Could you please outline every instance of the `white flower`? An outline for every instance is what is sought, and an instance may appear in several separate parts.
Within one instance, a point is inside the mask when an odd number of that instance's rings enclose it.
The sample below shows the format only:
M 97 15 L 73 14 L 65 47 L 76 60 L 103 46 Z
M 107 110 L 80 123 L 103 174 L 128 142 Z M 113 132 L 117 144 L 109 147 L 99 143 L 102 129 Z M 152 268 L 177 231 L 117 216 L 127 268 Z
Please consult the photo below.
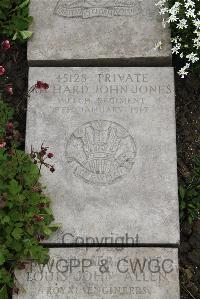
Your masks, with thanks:
M 171 42 L 174 43 L 179 43 L 177 42 L 182 41 L 182 37 L 181 39 L 178 35 L 177 37 L 171 38 Z
M 178 72 L 178 74 L 182 77 L 180 78 L 184 78 L 188 73 L 185 69 L 186 68 L 181 68 Z
M 177 0 L 173 1 L 165 0 L 159 0 L 156 4 L 159 8 L 159 13 L 162 17 L 162 25 L 165 29 L 167 23 L 175 23 L 177 33 L 184 36 L 184 33 L 187 35 L 187 31 L 192 21 L 193 27 L 193 37 L 186 36 L 186 40 L 184 43 L 184 37 L 182 39 L 178 34 L 172 38 L 171 37 L 172 49 L 171 48 L 172 54 L 180 55 L 180 59 L 187 59 L 187 62 L 184 67 L 181 68 L 178 73 L 183 79 L 188 73 L 188 71 L 191 66 L 191 64 L 200 61 L 199 53 L 197 53 L 200 48 L 200 12 L 197 8 L 198 4 L 200 0 Z M 162 49 L 163 41 L 158 41 L 155 46 L 155 49 Z M 191 49 L 195 49 L 191 54 Z M 172 2 L 174 3 L 170 8 L 170 6 Z
M 179 12 L 180 8 L 180 4 L 181 5 L 179 2 L 175 2 L 175 3 L 171 8 L 170 10 L 169 8 L 169 12 L 172 14 L 176 14 L 175 15 Z
M 198 38 L 193 39 L 194 43 L 194 47 L 198 49 L 200 48 L 200 37 L 196 37 Z
M 161 14 L 159 15 L 163 15 L 167 13 L 168 12 L 168 8 L 164 7 L 165 8 L 161 8 L 159 13 Z
M 154 49 L 157 50 L 161 50 L 163 45 L 163 42 L 162 41 L 158 41 L 155 45 Z
M 195 5 L 194 1 L 190 0 L 187 0 L 186 4 L 185 2 L 185 7 L 188 8 L 191 6 L 192 8 L 196 6 Z
M 158 6 L 164 6 L 166 2 L 166 0 L 161 0 L 154 5 Z
M 191 17 L 195 18 L 196 17 L 195 13 L 195 9 L 190 8 L 186 11 L 186 15 L 188 18 Z
M 178 74 L 182 77 L 180 78 L 184 78 L 188 73 L 188 71 L 185 71 L 189 69 L 190 65 L 191 64 L 186 64 L 185 66 L 178 71 Z
M 193 20 L 193 22 L 196 28 L 200 30 L 200 19 L 195 19 L 197 20 Z
M 198 36 L 196 37 L 200 37 L 200 31 L 199 30 L 195 30 L 194 33 Z
M 181 19 L 179 23 L 177 25 L 178 30 L 179 29 L 183 29 L 188 27 L 187 20 L 185 19 Z
M 175 54 L 173 53 L 178 54 L 180 49 L 181 49 L 181 44 L 179 43 L 175 45 L 172 49 L 172 54 Z
M 192 52 L 192 53 L 187 55 L 186 58 L 193 63 L 194 63 L 199 60 L 199 57 L 197 57 L 197 54 Z
M 170 15 L 170 16 L 167 21 L 168 23 L 172 22 L 176 22 L 178 19 L 179 18 L 175 15 L 174 14 Z

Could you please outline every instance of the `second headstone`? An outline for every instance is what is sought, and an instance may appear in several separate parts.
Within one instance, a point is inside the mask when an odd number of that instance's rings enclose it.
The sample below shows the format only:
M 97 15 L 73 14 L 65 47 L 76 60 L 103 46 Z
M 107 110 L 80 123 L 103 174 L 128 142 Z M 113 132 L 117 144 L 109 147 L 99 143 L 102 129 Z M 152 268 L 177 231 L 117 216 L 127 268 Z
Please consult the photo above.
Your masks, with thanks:
M 92 243 L 127 243 L 132 242 L 151 244 L 177 244 L 179 240 L 179 228 L 177 190 L 176 145 L 176 138 L 174 104 L 174 77 L 172 68 L 113 68 L 30 68 L 30 86 L 36 83 L 38 78 L 49 83 L 49 90 L 32 94 L 28 106 L 26 146 L 28 152 L 32 145 L 40 147 L 42 143 L 49 147 L 55 154 L 56 173 L 52 174 L 48 171 L 43 171 L 43 181 L 47 188 L 47 192 L 53 199 L 53 208 L 57 223 L 61 221 L 63 229 L 50 242 L 76 243 L 81 242 Z

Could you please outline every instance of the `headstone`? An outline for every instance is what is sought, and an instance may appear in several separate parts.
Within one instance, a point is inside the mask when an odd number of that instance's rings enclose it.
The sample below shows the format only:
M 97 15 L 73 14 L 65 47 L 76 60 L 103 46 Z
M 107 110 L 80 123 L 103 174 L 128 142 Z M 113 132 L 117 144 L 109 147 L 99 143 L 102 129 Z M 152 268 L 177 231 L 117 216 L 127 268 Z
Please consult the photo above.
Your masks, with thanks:
M 43 171 L 43 182 L 47 187 L 46 193 L 53 199 L 52 205 L 56 221 L 62 223 L 62 229 L 48 242 L 79 243 L 126 243 L 155 244 L 178 244 L 179 238 L 177 187 L 175 111 L 174 113 L 174 77 L 172 68 L 87 68 L 83 67 L 67 68 L 30 68 L 29 81 L 30 86 L 34 85 L 38 78 L 50 84 L 49 90 L 32 94 L 28 104 L 26 148 L 29 153 L 32 145 L 38 149 L 43 144 L 49 147 L 55 154 L 56 172 L 53 174 L 46 170 Z
M 103 61 L 106 59 L 105 65 L 113 63 L 122 65 L 123 62 L 141 66 L 142 65 L 170 65 L 171 61 L 170 38 L 169 30 L 163 28 L 161 23 L 162 19 L 155 4 L 159 0 L 53 0 L 32 0 L 30 6 L 30 13 L 34 18 L 34 23 L 31 29 L 34 33 L 34 37 L 30 40 L 28 48 L 28 59 L 31 65 L 41 64 L 45 65 L 47 62 L 65 64 L 73 64 L 73 62 L 80 66 L 90 63 L 94 60 L 102 65 Z M 162 41 L 162 49 L 155 49 L 155 43 Z
M 14 295 L 13 299 L 57 299 L 91 299 L 108 299 L 112 298 L 127 299 L 131 298 L 140 299 L 179 299 L 178 262 L 177 249 L 155 248 L 125 248 L 121 250 L 108 248 L 91 248 L 87 249 L 83 248 L 75 248 L 71 249 L 64 248 L 60 249 L 50 249 L 50 253 L 51 259 L 46 266 L 33 264 L 28 267 L 26 271 L 16 272 L 17 283 L 20 288 L 20 295 Z

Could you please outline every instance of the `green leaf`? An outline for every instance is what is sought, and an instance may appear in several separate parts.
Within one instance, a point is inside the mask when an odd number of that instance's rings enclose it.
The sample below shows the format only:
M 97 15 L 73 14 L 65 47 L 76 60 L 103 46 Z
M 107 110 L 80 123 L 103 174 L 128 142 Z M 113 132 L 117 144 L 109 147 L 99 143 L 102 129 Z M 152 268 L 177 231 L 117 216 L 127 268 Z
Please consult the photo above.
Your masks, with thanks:
M 21 238 L 23 234 L 23 229 L 17 227 L 17 228 L 14 229 L 12 233 L 12 236 L 17 240 L 21 239 Z
M 3 299 L 8 299 L 8 295 L 6 286 L 3 286 L 0 290 L 0 298 Z
M 18 32 L 15 32 L 14 37 L 13 35 L 12 40 L 16 40 L 18 36 Z
M 185 198 L 186 191 L 184 187 L 181 185 L 180 185 L 179 189 L 179 193 L 182 200 Z
M 193 217 L 190 215 L 188 219 L 189 220 L 189 224 L 192 224 L 193 222 Z
M 14 195 L 18 194 L 21 190 L 22 188 L 19 184 L 15 179 L 12 179 L 9 184 L 9 185 L 8 189 L 11 194 Z
M 196 208 L 193 204 L 188 204 L 189 207 L 193 209 L 197 209 Z
M 23 40 L 27 40 L 28 39 L 32 36 L 33 32 L 24 30 L 23 31 L 19 31 L 20 35 L 21 35 Z
M 30 1 L 31 0 L 27 0 L 23 1 L 20 5 L 17 6 L 11 11 L 12 13 L 16 11 L 17 10 L 22 9 L 27 6 L 29 5 Z
M 181 222 L 183 220 L 184 216 L 184 212 L 182 211 L 180 211 L 180 216 Z
M 186 205 L 185 201 L 182 200 L 180 203 L 180 207 L 181 209 L 185 209 Z
M 2 267 L 0 269 L 0 281 L 3 282 L 2 284 L 1 282 L 1 286 L 4 284 L 4 287 L 9 286 L 7 287 L 11 288 L 13 287 L 13 283 L 12 274 L 5 269 L 6 268 Z M 0 298 L 2 299 L 1 295 Z
M 52 230 L 47 227 L 44 227 L 43 231 L 45 235 L 50 236 L 52 235 Z
M 5 262 L 6 261 L 4 256 L 0 251 L 0 265 L 3 265 Z
M 22 245 L 21 241 L 12 240 L 14 241 L 10 244 L 10 248 L 14 249 L 16 252 L 20 252 L 21 255 Z
M 49 227 L 53 233 L 54 232 L 58 230 L 58 229 L 62 227 L 62 224 L 60 223 L 52 223 L 54 224 L 50 224 Z
M 8 224 L 10 221 L 10 217 L 8 216 L 4 216 L 6 217 L 2 217 L 1 223 L 3 224 L 7 224 L 6 223 Z
M 26 0 L 18 6 L 21 10 L 22 9 L 30 3 L 30 0 Z

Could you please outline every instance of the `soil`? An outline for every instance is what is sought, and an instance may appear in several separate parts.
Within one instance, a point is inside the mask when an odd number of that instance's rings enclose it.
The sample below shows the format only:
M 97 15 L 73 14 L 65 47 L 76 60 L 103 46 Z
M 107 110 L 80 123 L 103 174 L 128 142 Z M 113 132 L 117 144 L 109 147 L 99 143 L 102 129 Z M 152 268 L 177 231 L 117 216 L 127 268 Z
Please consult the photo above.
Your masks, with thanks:
M 192 161 L 193 157 L 200 154 L 200 74 L 193 74 L 182 80 L 178 75 L 175 76 L 176 98 L 177 139 L 178 163 L 178 171 L 179 179 L 183 179 L 191 173 L 192 169 Z M 184 222 L 181 226 L 180 264 L 181 298 L 182 299 L 200 299 L 200 220 L 198 220 L 192 225 Z M 20 45 L 13 48 L 9 55 L 0 56 L 0 65 L 4 65 L 11 82 L 13 82 L 14 90 L 14 96 L 6 96 L 6 100 L 14 107 L 18 107 L 19 111 L 16 116 L 19 125 L 19 129 L 23 136 L 25 136 L 26 118 L 26 99 L 28 76 L 28 66 L 26 56 L 26 45 Z M 22 100 L 23 96 L 24 94 L 25 98 Z
M 200 74 L 194 73 L 185 79 L 181 79 L 177 75 L 175 80 L 176 90 L 176 108 L 177 130 L 177 141 L 178 163 L 178 171 L 179 179 L 183 180 L 188 176 L 189 176 L 192 170 L 192 158 L 200 154 Z M 180 257 L 180 271 L 181 293 L 181 299 L 200 299 L 200 220 L 197 220 L 192 226 L 186 222 L 181 225 L 181 241 L 179 259 Z

